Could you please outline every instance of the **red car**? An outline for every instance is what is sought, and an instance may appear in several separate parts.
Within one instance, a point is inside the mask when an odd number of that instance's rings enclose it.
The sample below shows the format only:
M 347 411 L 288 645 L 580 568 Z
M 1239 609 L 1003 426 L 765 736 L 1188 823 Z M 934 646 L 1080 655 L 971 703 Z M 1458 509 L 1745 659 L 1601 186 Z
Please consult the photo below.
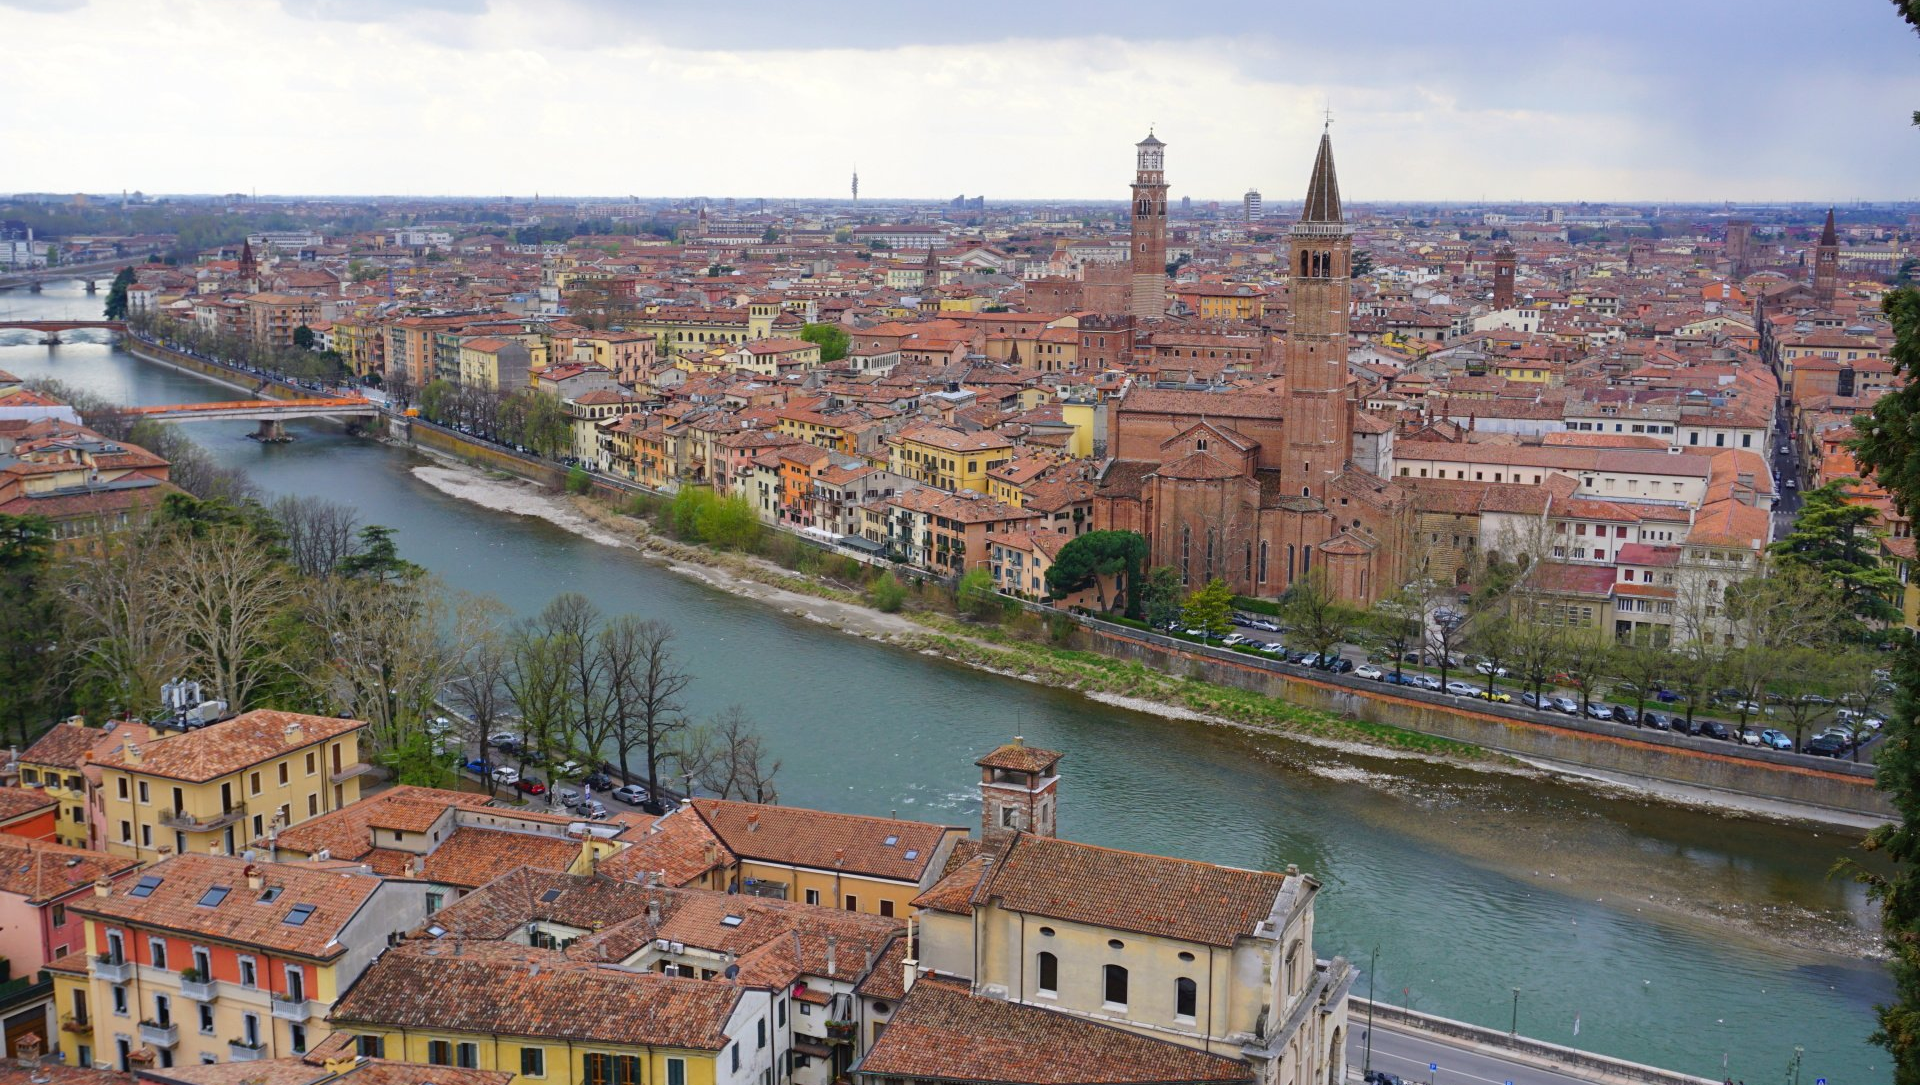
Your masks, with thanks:
M 537 779 L 527 778 L 522 778 L 515 785 L 519 791 L 532 795 L 541 795 L 547 791 L 546 785 Z

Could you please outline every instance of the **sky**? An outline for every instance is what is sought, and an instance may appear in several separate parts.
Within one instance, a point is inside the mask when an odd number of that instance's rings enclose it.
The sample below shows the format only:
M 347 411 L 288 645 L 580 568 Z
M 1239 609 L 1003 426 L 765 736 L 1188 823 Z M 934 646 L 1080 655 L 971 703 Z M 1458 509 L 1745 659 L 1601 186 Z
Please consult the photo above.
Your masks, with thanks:
M 122 0 L 0 0 L 0 191 L 244 192 L 302 194 L 844 197 L 856 165 L 865 198 L 1125 199 L 1135 144 L 1150 128 L 1165 142 L 1172 197 L 1235 200 L 1251 186 L 1273 203 L 1300 199 L 1329 107 L 1343 191 L 1349 201 L 1846 201 L 1920 198 L 1920 42 L 1884 0 L 1619 0 L 1575 6 L 1548 0 L 965 0 Z

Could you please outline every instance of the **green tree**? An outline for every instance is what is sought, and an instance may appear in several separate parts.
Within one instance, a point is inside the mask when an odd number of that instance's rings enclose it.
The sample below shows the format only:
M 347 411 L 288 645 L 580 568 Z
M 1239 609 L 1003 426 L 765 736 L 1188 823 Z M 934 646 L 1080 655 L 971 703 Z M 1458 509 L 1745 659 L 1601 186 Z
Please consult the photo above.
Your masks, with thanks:
M 904 604 L 906 593 L 905 587 L 891 571 L 883 571 L 871 581 L 868 587 L 869 600 L 876 609 L 884 613 L 894 613 L 900 610 Z
M 1141 590 L 1144 620 L 1157 629 L 1167 628 L 1181 617 L 1182 590 L 1178 571 L 1170 566 L 1157 566 L 1147 572 Z
M 1675 668 L 1675 653 L 1666 646 L 1649 643 L 1618 644 L 1614 649 L 1610 671 L 1632 685 L 1636 715 L 1645 710 L 1648 699 L 1654 695 L 1656 690 L 1664 687 Z
M 359 534 L 359 541 L 356 551 L 340 561 L 339 570 L 343 575 L 385 582 L 412 580 L 423 574 L 423 567 L 399 557 L 397 546 L 394 540 L 395 528 L 375 524 L 363 527 Z
M 1417 593 L 1404 587 L 1381 598 L 1367 616 L 1367 625 L 1378 639 L 1383 650 L 1392 656 L 1394 675 L 1401 676 L 1404 657 L 1420 648 L 1423 638 L 1424 603 Z
M 670 532 L 678 539 L 685 541 L 700 541 L 699 523 L 706 509 L 717 500 L 712 490 L 705 487 L 695 486 L 684 486 L 676 492 L 667 512 L 667 521 Z
M 992 573 L 987 568 L 974 568 L 963 575 L 956 589 L 956 604 L 962 612 L 980 621 L 992 623 L 1003 619 L 1008 609 L 1008 602 L 998 594 Z
M 1352 611 L 1339 605 L 1333 596 L 1323 569 L 1315 568 L 1289 588 L 1281 602 L 1282 619 L 1300 645 L 1320 655 L 1329 654 L 1344 639 L 1354 623 Z
M 293 346 L 304 351 L 310 351 L 314 349 L 316 342 L 316 337 L 311 327 L 305 324 L 301 324 L 294 329 L 291 336 Z
M 1138 612 L 1138 572 L 1149 556 L 1145 538 L 1132 530 L 1093 531 L 1074 538 L 1060 548 L 1046 574 L 1049 595 L 1057 600 L 1091 587 L 1095 588 L 1103 611 L 1113 608 L 1107 597 L 1105 578 L 1116 578 L 1115 603 L 1127 601 L 1129 612 Z
M 1878 542 L 1873 526 L 1880 512 L 1870 504 L 1849 504 L 1847 486 L 1856 480 L 1839 479 L 1809 491 L 1789 533 L 1769 548 L 1780 568 L 1810 570 L 1841 592 L 1844 612 L 1850 619 L 1847 635 L 1863 640 L 1869 630 L 1899 621 L 1901 614 L 1895 600 L 1903 588 L 1894 572 L 1880 563 Z
M 592 477 L 585 468 L 577 465 L 569 469 L 565 481 L 566 492 L 576 495 L 584 495 L 590 492 L 592 485 Z
M 766 227 L 761 236 L 762 243 L 772 244 L 778 241 L 780 236 L 776 227 L 770 225 Z
M 760 538 L 763 526 L 750 500 L 739 494 L 731 494 L 705 502 L 695 515 L 695 527 L 701 541 L 723 549 L 743 551 L 751 550 Z
M 1232 630 L 1233 594 L 1224 580 L 1216 577 L 1200 588 L 1189 594 L 1181 610 L 1182 621 L 1187 628 L 1200 630 L 1204 639 L 1223 637 Z
M 821 348 L 821 359 L 823 363 L 839 361 L 845 358 L 849 350 L 851 341 L 849 333 L 836 324 L 826 323 L 808 323 L 803 326 L 800 338 L 817 345 Z
M 1614 643 L 1603 630 L 1581 627 L 1568 629 L 1562 641 L 1561 650 L 1561 664 L 1569 685 L 1578 689 L 1582 714 L 1589 707 L 1600 681 L 1609 671 Z
M 104 317 L 108 320 L 124 320 L 128 315 L 128 291 L 135 281 L 134 271 L 131 267 L 121 268 L 112 281 L 108 295 L 104 305 Z
M 58 640 L 60 609 L 48 583 L 53 538 L 51 524 L 45 517 L 0 515 L 0 725 L 9 725 L 15 742 L 25 746 L 32 726 L 42 722 L 47 712 L 51 653 Z
M 458 391 L 452 383 L 443 379 L 436 379 L 429 382 L 419 390 L 419 405 L 421 413 L 430 421 L 440 423 L 447 420 L 448 412 Z

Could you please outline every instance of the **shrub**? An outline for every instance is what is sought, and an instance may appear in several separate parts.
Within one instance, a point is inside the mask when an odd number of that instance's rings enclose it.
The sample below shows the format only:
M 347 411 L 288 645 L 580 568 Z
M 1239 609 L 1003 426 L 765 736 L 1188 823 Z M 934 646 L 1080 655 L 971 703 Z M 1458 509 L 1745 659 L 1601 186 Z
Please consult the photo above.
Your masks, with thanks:
M 732 495 L 709 501 L 694 514 L 695 530 L 702 541 L 724 549 L 749 551 L 758 543 L 763 527 L 750 502 L 743 496 Z
M 568 471 L 565 482 L 565 488 L 568 493 L 578 495 L 584 495 L 590 492 L 592 485 L 592 477 L 583 467 L 575 466 Z
M 873 579 L 868 586 L 868 595 L 872 605 L 883 613 L 894 613 L 900 610 L 904 603 L 907 592 L 905 587 L 891 571 L 882 573 Z
M 1004 619 L 1009 605 L 996 593 L 993 575 L 985 568 L 977 568 L 967 572 L 960 580 L 955 593 L 955 603 L 960 611 L 980 621 L 992 623 Z

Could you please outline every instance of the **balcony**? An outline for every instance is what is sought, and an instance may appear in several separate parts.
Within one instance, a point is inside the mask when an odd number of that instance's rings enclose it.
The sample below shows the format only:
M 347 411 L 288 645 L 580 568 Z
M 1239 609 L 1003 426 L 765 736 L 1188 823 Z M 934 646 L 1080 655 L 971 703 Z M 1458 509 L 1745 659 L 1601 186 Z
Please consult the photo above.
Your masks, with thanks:
M 129 960 L 115 960 L 107 955 L 103 954 L 95 957 L 93 964 L 93 974 L 98 978 L 111 983 L 124 983 L 133 976 L 135 965 Z
M 305 999 L 294 999 L 278 994 L 273 994 L 271 1002 L 271 1014 L 274 1018 L 297 1022 L 303 1022 L 313 1015 L 310 1001 Z
M 165 1024 L 149 1021 L 141 1021 L 138 1030 L 142 1043 L 155 1047 L 172 1048 L 178 1044 L 178 1024 L 169 1022 Z
M 345 766 L 330 775 L 330 782 L 338 784 L 352 778 L 364 775 L 373 771 L 373 765 L 363 762 L 357 762 Z
M 203 818 L 180 810 L 164 811 L 158 818 L 161 825 L 177 830 L 192 832 L 204 832 L 217 831 L 242 820 L 247 815 L 243 807 L 235 806 L 215 815 Z
M 216 997 L 215 981 L 199 977 L 197 973 L 192 973 L 193 978 L 189 978 L 189 972 L 181 972 L 178 988 L 182 997 L 198 1002 L 210 1002 Z
M 229 1062 L 243 1062 L 258 1061 L 265 1058 L 264 1045 L 257 1042 L 251 1043 L 241 1040 L 233 1040 L 228 1043 Z
M 90 1035 L 92 1031 L 91 1021 L 77 1018 L 71 1014 L 64 1014 L 61 1019 L 60 1028 L 65 1032 L 82 1035 Z

